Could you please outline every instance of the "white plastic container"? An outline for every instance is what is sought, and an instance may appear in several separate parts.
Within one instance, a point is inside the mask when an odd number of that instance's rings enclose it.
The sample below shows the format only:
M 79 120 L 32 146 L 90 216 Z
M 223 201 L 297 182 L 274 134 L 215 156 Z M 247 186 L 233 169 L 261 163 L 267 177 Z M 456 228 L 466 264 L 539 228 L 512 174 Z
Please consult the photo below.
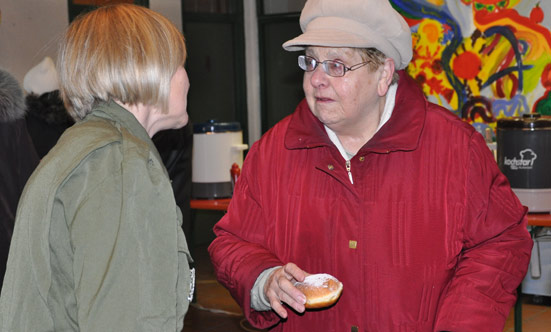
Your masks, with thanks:
M 211 120 L 206 123 L 194 124 L 194 129 L 192 161 L 192 196 L 196 198 L 220 198 L 231 197 L 232 193 L 232 184 L 230 171 L 233 164 L 236 163 L 241 169 L 243 161 L 243 151 L 248 149 L 248 145 L 243 143 L 243 137 L 239 122 L 217 122 Z
M 551 228 L 546 227 L 533 228 L 532 231 L 537 230 L 535 236 L 533 236 L 534 242 L 529 268 L 526 276 L 522 284 L 522 293 L 543 296 L 551 296 Z

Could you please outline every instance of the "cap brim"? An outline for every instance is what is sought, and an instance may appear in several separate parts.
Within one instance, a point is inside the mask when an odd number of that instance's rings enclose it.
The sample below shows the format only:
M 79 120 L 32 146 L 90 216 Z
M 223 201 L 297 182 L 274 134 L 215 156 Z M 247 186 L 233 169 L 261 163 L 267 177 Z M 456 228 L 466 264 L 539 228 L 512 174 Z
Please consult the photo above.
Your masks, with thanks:
M 365 38 L 365 37 L 352 34 L 350 32 L 330 30 L 316 30 L 314 31 L 309 31 L 300 35 L 297 37 L 286 42 L 282 45 L 285 50 L 290 51 L 299 51 L 304 49 L 309 46 L 341 47 L 360 47 L 362 48 L 375 47 L 375 45 L 366 46 L 368 43 Z

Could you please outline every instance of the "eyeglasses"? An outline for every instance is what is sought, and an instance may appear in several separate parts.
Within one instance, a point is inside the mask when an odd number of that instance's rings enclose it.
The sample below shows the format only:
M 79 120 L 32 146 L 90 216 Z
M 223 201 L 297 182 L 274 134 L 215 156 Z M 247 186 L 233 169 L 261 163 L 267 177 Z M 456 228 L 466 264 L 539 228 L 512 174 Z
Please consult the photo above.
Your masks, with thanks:
M 324 72 L 330 76 L 335 77 L 341 77 L 345 75 L 347 71 L 352 71 L 362 67 L 371 61 L 368 61 L 356 64 L 348 68 L 344 63 L 338 61 L 332 60 L 326 60 L 321 62 L 314 58 L 309 56 L 303 55 L 298 56 L 298 64 L 301 69 L 307 72 L 311 72 L 315 70 L 320 63 L 324 71 Z

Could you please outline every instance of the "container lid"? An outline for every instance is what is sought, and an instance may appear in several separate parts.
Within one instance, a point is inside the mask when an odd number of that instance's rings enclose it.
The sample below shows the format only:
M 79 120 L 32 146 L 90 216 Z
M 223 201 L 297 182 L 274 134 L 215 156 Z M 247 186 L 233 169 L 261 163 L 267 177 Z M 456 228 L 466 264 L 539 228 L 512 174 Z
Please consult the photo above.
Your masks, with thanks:
M 213 133 L 230 132 L 234 132 L 241 131 L 240 122 L 218 122 L 213 119 L 203 123 L 194 123 L 194 133 Z
M 500 129 L 551 129 L 551 117 L 543 117 L 538 113 L 530 113 L 525 115 L 524 113 L 522 117 L 518 117 L 503 119 L 499 119 L 497 122 L 497 128 Z

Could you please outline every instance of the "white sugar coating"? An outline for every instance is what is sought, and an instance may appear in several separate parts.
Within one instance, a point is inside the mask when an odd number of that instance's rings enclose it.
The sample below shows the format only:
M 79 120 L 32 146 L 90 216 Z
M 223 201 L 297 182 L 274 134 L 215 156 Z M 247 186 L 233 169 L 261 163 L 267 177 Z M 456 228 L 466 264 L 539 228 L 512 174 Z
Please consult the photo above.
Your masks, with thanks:
M 331 275 L 324 273 L 320 273 L 322 274 L 315 274 L 307 276 L 303 282 L 305 284 L 311 285 L 315 287 L 329 287 L 328 283 L 326 282 L 331 279 L 337 280 L 332 276 Z

